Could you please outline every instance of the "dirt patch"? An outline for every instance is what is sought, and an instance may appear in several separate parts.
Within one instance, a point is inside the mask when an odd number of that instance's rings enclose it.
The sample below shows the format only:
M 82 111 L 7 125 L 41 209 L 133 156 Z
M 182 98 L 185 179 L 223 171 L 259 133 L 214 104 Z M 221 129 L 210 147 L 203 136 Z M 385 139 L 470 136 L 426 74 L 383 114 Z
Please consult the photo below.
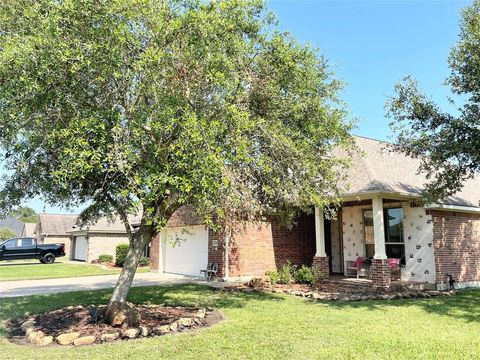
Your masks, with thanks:
M 180 332 L 193 331 L 215 325 L 223 319 L 222 315 L 212 309 L 163 306 L 159 305 L 136 305 L 141 315 L 139 327 L 115 327 L 105 324 L 102 320 L 106 310 L 106 306 L 94 307 L 72 306 L 30 317 L 27 319 L 7 321 L 7 326 L 10 341 L 18 344 L 31 345 L 28 336 L 32 331 L 44 337 L 52 336 L 54 340 L 50 345 L 54 345 L 59 342 L 58 337 L 63 334 L 79 333 L 78 338 L 95 336 L 95 344 L 109 341 L 128 340 L 136 338 L 157 336 Z M 119 334 L 115 339 L 110 338 L 106 339 L 105 334 Z M 95 316 L 91 315 L 96 310 Z

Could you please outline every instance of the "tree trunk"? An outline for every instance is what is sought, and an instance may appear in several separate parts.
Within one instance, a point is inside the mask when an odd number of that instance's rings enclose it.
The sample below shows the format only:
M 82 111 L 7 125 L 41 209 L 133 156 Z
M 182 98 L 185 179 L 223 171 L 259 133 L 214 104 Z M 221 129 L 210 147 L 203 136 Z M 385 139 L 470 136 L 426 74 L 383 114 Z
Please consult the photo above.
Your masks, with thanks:
M 146 226 L 142 225 L 141 226 L 137 233 L 133 235 L 133 239 L 130 239 L 130 244 L 124 264 L 118 280 L 108 305 L 105 317 L 105 322 L 112 324 L 113 320 L 121 309 L 125 309 L 128 294 L 130 289 L 137 269 L 138 263 L 144 249 L 152 239 L 153 232 L 149 230 Z

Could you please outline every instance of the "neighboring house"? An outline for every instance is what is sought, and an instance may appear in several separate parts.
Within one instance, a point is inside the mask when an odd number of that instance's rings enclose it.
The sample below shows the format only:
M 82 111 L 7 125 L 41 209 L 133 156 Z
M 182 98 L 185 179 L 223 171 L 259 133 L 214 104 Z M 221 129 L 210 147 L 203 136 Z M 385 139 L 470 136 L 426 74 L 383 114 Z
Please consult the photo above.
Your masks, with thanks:
M 273 220 L 265 222 L 261 227 L 250 225 L 235 238 L 227 253 L 220 238 L 202 224 L 201 219 L 195 218 L 193 208 L 186 207 L 174 214 L 166 230 L 154 239 L 151 246 L 152 269 L 156 271 L 195 275 L 210 262 L 218 263 L 220 276 L 240 277 L 263 276 L 266 271 L 280 267 L 288 260 L 295 264 L 312 264 L 328 274 L 346 274 L 346 261 L 354 261 L 359 257 L 371 257 L 372 286 L 389 287 L 391 279 L 388 258 L 401 260 L 401 280 L 430 287 L 445 288 L 448 274 L 452 276 L 458 287 L 471 286 L 480 286 L 480 181 L 478 177 L 466 183 L 462 191 L 438 204 L 426 206 L 421 205 L 420 191 L 427 180 L 422 174 L 418 174 L 419 161 L 386 149 L 386 143 L 362 137 L 355 137 L 356 144 L 360 151 L 352 156 L 352 167 L 348 171 L 348 190 L 343 194 L 341 207 L 335 219 L 326 219 L 320 209 L 316 208 L 311 213 L 299 216 L 294 226 L 289 229 Z M 228 255 L 228 267 L 225 267 L 225 256 Z
M 24 223 L 12 216 L 9 215 L 4 218 L 0 220 L 0 228 L 5 228 L 10 230 L 16 234 L 16 236 L 21 236 L 24 228 Z
M 35 233 L 36 223 L 25 223 L 24 226 L 21 236 L 24 237 L 35 237 Z
M 129 243 L 124 224 L 120 220 L 111 221 L 106 218 L 102 218 L 93 225 L 80 226 L 76 226 L 68 231 L 69 234 L 72 238 L 72 246 L 71 259 L 80 261 L 91 262 L 98 259 L 99 255 L 106 254 L 112 255 L 115 260 L 116 247 L 118 244 L 125 243 Z
M 69 232 L 77 222 L 78 215 L 68 214 L 39 214 L 38 216 L 36 225 L 34 231 L 35 236 L 40 243 L 65 243 L 65 251 L 67 255 L 71 254 L 71 241 Z

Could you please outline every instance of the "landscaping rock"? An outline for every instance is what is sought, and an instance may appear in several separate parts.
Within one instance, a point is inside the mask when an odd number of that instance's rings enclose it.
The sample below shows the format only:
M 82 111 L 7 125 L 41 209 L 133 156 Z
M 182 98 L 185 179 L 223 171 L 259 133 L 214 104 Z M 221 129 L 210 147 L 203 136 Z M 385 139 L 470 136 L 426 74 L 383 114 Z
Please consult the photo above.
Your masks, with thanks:
M 200 308 L 202 309 L 199 309 L 195 315 L 195 317 L 203 319 L 204 318 L 205 318 L 206 313 L 206 309 L 204 308 Z
M 138 326 L 141 318 L 140 313 L 133 304 L 126 302 L 128 303 L 113 302 L 107 312 L 105 316 L 106 322 L 114 326 L 119 326 L 123 325 L 132 326 Z
M 146 337 L 150 335 L 152 331 L 152 329 L 150 327 L 146 326 L 140 326 L 139 328 L 141 336 Z
M 170 329 L 173 333 L 174 332 L 178 330 L 178 326 L 177 322 L 175 322 L 170 325 Z
M 27 339 L 28 341 L 34 344 L 38 344 L 42 341 L 40 340 L 45 337 L 45 333 L 42 331 L 32 331 L 28 334 Z
M 389 296 L 385 294 L 383 295 L 382 296 L 381 294 L 380 299 L 384 300 L 388 300 L 389 298 Z
M 27 334 L 25 335 L 29 335 L 30 332 L 34 330 L 35 326 L 35 321 L 33 320 L 26 320 L 21 326 L 22 331 L 23 331 Z
M 117 340 L 120 335 L 120 333 L 116 332 L 112 333 L 103 333 L 101 336 L 101 341 L 107 342 Z
M 180 318 L 177 322 L 179 326 L 188 327 L 190 327 L 194 325 L 194 321 L 190 318 Z
M 123 333 L 123 337 L 129 338 L 132 339 L 137 337 L 140 333 L 141 332 L 140 329 L 136 328 L 132 328 L 132 329 L 125 330 Z
M 312 292 L 312 299 L 317 300 L 321 299 L 322 298 L 320 294 L 314 292 L 313 294 Z
M 403 293 L 403 297 L 408 299 L 412 297 L 411 296 L 409 293 Z
M 73 343 L 75 339 L 79 338 L 80 337 L 80 333 L 76 332 L 72 332 L 70 333 L 65 333 L 58 336 L 57 335 L 56 341 L 61 345 L 69 345 Z
M 96 342 L 96 337 L 94 336 L 86 336 L 84 337 L 80 337 L 74 340 L 73 344 L 76 346 L 90 345 Z
M 165 325 L 158 327 L 154 329 L 154 333 L 162 335 L 168 333 L 171 331 L 170 325 Z

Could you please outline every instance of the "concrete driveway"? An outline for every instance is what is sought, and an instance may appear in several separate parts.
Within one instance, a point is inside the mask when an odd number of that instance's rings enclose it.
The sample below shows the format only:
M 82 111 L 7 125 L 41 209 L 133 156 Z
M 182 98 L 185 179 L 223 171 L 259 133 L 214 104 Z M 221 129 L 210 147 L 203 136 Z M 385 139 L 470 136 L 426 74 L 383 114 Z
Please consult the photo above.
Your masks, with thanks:
M 86 290 L 92 290 L 109 288 L 113 288 L 116 283 L 118 278 L 118 274 L 113 275 L 103 275 L 52 279 L 9 281 L 0 282 L 0 298 L 5 297 L 12 297 L 25 296 L 63 292 Z M 191 282 L 205 284 L 212 286 L 222 286 L 226 283 L 199 281 L 197 277 L 172 274 L 149 272 L 151 273 L 140 273 L 136 274 L 132 286 L 143 286 L 166 285 L 187 283 Z

